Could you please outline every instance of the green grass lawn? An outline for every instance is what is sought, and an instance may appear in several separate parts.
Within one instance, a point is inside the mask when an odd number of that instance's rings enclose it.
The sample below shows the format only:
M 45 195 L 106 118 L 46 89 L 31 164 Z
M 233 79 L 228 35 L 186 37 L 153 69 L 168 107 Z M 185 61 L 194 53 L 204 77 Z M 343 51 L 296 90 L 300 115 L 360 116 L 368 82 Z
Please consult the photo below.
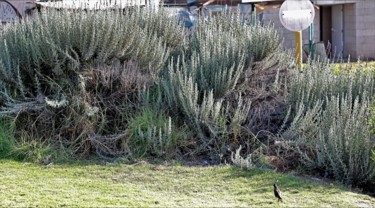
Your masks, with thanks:
M 372 62 L 352 62 L 336 63 L 332 63 L 331 65 L 333 69 L 337 71 L 348 70 L 358 69 L 367 70 L 375 70 L 375 63 L 374 61 Z
M 286 207 L 293 206 L 298 207 L 315 206 L 370 207 L 375 206 L 375 199 L 365 195 L 355 193 L 339 185 L 326 184 L 288 175 L 279 174 L 272 171 L 256 170 L 249 171 L 227 166 L 189 167 L 178 165 L 168 166 L 144 164 L 133 165 L 117 164 L 102 165 L 85 163 L 54 165 L 49 167 L 27 163 L 23 163 L 6 160 L 0 160 L 0 207 L 18 206 L 88 206 L 92 207 L 113 206 L 130 206 L 171 207 L 179 206 L 188 207 L 203 207 L 219 206 L 223 207 L 236 206 L 246 207 L 253 206 L 275 206 Z M 278 203 L 274 197 L 272 185 L 277 179 L 284 198 L 284 203 Z

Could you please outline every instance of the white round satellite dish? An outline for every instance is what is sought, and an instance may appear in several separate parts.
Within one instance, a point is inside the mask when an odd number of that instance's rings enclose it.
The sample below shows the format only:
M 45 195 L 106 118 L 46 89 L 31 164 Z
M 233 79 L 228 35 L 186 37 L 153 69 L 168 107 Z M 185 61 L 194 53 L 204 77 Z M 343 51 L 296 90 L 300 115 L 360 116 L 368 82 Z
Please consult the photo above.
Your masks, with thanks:
M 0 0 L 0 22 L 4 23 L 7 22 L 13 22 L 20 19 L 21 17 L 21 16 L 17 9 L 10 3 L 6 0 Z
M 279 17 L 282 24 L 287 30 L 298 32 L 296 31 L 301 31 L 309 27 L 309 26 L 313 21 L 315 16 L 315 12 L 313 4 L 308 0 L 286 0 L 282 5 L 279 11 Z

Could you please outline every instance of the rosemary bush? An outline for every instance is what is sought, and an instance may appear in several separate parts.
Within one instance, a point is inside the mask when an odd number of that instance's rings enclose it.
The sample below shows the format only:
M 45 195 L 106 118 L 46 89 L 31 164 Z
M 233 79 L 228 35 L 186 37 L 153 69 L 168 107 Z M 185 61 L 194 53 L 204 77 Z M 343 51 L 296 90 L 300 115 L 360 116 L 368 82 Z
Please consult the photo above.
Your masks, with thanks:
M 129 147 L 132 152 L 130 153 L 135 156 L 140 157 L 148 155 L 159 157 L 168 157 L 172 156 L 176 154 L 176 149 L 181 146 L 189 139 L 189 134 L 187 130 L 182 128 L 176 127 L 176 125 L 172 122 L 171 117 L 167 117 L 159 113 L 152 110 L 146 108 L 142 110 L 142 112 L 135 116 L 135 118 L 130 121 L 129 128 L 130 132 L 129 143 Z
M 364 99 L 366 99 L 374 94 L 375 81 L 374 74 L 368 71 L 362 69 L 358 69 L 351 71 L 343 71 L 339 72 L 332 70 L 329 63 L 322 63 L 314 62 L 316 63 L 307 64 L 303 71 L 294 70 L 290 77 L 289 94 L 287 98 L 288 105 L 293 105 L 297 103 L 303 104 L 308 109 L 313 107 L 318 101 L 323 101 L 323 108 L 325 108 L 327 98 L 328 96 L 328 101 L 332 96 L 343 97 L 350 96 L 353 100 L 358 98 L 360 102 Z
M 374 147 L 375 141 L 369 125 L 370 113 L 369 109 L 373 94 L 374 80 L 374 73 L 364 71 L 340 72 L 338 73 L 333 71 L 325 64 L 320 65 L 316 63 L 306 69 L 297 72 L 292 75 L 290 79 L 290 92 L 287 99 L 293 110 L 293 117 L 289 127 L 282 135 L 282 138 L 291 142 L 293 151 L 298 151 L 301 155 L 301 162 L 309 168 L 315 168 L 326 171 L 337 179 L 347 184 L 356 185 L 362 185 L 368 183 L 374 175 L 375 170 L 371 165 L 371 151 Z
M 152 74 L 156 74 L 164 65 L 169 55 L 169 51 L 174 49 L 182 40 L 182 28 L 177 25 L 177 21 L 166 17 L 166 11 L 155 12 L 152 10 L 139 8 L 123 12 L 117 11 L 100 11 L 90 12 L 78 11 L 73 13 L 53 11 L 38 16 L 32 21 L 12 25 L 2 32 L 0 44 L 0 71 L 3 95 L 8 99 L 17 97 L 24 98 L 34 97 L 37 89 L 41 88 L 48 93 L 59 93 L 56 86 L 57 83 L 63 88 L 67 85 L 77 84 L 77 73 L 82 72 L 86 65 L 95 62 L 107 63 L 115 59 L 121 62 L 133 60 L 140 64 L 142 69 Z
M 205 149 L 209 146 L 213 146 L 215 150 L 219 149 L 229 144 L 228 137 L 233 134 L 235 129 L 238 129 L 242 122 L 246 119 L 250 106 L 250 102 L 244 102 L 240 96 L 235 104 L 225 103 L 223 99 L 215 99 L 214 96 L 213 91 L 204 91 L 202 96 L 192 76 L 186 75 L 184 74 L 183 69 L 174 69 L 171 67 L 168 74 L 163 79 L 163 85 L 165 98 L 174 116 L 179 115 L 198 135 L 201 140 L 202 148 Z
M 307 110 L 302 116 L 300 111 L 289 129 L 283 136 L 297 143 L 297 147 L 303 156 L 302 162 L 308 167 L 327 171 L 329 173 L 337 179 L 347 184 L 358 185 L 362 185 L 368 182 L 374 174 L 375 169 L 371 165 L 371 151 L 374 147 L 375 142 L 375 138 L 370 132 L 370 127 L 368 126 L 369 112 L 369 101 L 364 101 L 360 103 L 358 98 L 353 102 L 351 97 L 337 97 L 333 96 L 329 99 L 327 98 L 325 110 L 319 102 L 314 108 Z
M 127 128 L 130 120 L 140 109 L 142 105 L 142 91 L 154 85 L 159 72 L 164 66 L 171 51 L 178 49 L 183 41 L 183 28 L 179 27 L 176 19 L 169 18 L 165 10 L 161 9 L 157 12 L 151 9 L 132 8 L 124 11 L 78 11 L 72 12 L 50 10 L 37 16 L 32 20 L 8 25 L 0 32 L 0 94 L 1 115 L 12 115 L 16 117 L 16 126 L 18 134 L 28 132 L 36 138 L 43 140 L 47 140 L 57 146 L 70 149 L 74 152 L 86 155 L 93 151 L 104 156 L 110 156 L 129 153 Z
M 242 147 L 241 146 L 234 152 L 236 153 L 232 152 L 231 156 L 231 160 L 235 166 L 245 169 L 247 169 L 249 170 L 254 168 L 254 164 L 251 157 L 253 156 L 250 154 L 246 156 L 246 158 L 241 156 L 240 152 L 241 152 Z
M 255 62 L 262 61 L 266 58 L 275 54 L 280 48 L 281 44 L 280 37 L 272 25 L 261 26 L 260 24 L 255 25 L 244 22 L 238 14 L 229 13 L 212 17 L 208 23 L 200 24 L 196 31 L 199 31 L 192 36 L 195 37 L 191 43 L 193 48 L 202 48 L 201 46 L 207 43 L 214 41 L 214 44 L 223 47 L 228 46 L 230 50 L 240 52 L 243 50 L 246 62 L 246 67 L 251 65 L 253 61 Z M 230 46 L 237 42 L 235 49 L 230 47 Z
M 252 71 L 255 67 L 256 63 L 275 56 L 279 51 L 280 42 L 277 34 L 271 26 L 263 27 L 256 25 L 247 25 L 241 22 L 240 18 L 231 13 L 212 17 L 208 22 L 201 21 L 199 25 L 190 36 L 189 42 L 185 47 L 182 55 L 171 60 L 161 79 L 165 101 L 171 110 L 170 112 L 195 130 L 200 141 L 200 150 L 211 150 L 220 151 L 227 148 L 229 144 L 239 139 L 244 132 L 240 130 L 248 118 L 251 105 L 251 99 L 244 95 L 246 90 L 246 84 Z
M 93 152 L 105 157 L 112 157 L 118 155 L 153 155 L 159 157 L 172 155 L 191 138 L 175 133 L 184 132 L 186 124 L 191 129 L 194 147 L 190 147 L 192 152 L 212 151 L 218 153 L 227 149 L 233 142 L 236 146 L 253 135 L 243 128 L 249 117 L 251 102 L 246 84 L 253 71 L 261 71 L 269 68 L 268 62 L 278 67 L 280 43 L 278 35 L 271 26 L 249 25 L 242 22 L 237 15 L 225 14 L 212 17 L 208 22 L 201 21 L 194 31 L 186 31 L 163 9 L 155 10 L 148 8 L 130 8 L 123 11 L 80 11 L 70 12 L 49 10 L 37 16 L 32 20 L 5 26 L 0 33 L 0 93 L 1 116 L 10 115 L 15 117 L 16 131 L 18 135 L 30 133 L 30 140 L 38 139 L 59 148 L 68 148 L 70 152 L 82 155 L 87 155 Z M 147 117 L 145 113 L 148 108 L 155 116 Z M 143 120 L 148 124 L 139 124 Z

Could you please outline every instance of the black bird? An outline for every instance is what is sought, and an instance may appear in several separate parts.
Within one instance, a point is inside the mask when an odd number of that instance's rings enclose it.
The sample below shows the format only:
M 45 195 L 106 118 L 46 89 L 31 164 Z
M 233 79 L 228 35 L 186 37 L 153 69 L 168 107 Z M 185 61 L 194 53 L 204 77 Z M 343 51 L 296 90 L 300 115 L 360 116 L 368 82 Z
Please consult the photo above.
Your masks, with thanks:
M 283 202 L 282 199 L 280 191 L 277 185 L 276 184 L 272 185 L 274 186 L 274 194 L 277 199 L 278 197 L 278 201 L 280 202 Z

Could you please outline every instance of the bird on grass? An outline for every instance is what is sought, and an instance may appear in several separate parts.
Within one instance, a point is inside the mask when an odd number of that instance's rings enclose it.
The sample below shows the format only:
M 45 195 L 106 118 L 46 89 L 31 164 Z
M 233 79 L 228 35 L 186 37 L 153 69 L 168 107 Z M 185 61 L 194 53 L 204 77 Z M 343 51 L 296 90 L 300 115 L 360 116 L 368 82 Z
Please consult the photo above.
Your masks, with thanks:
M 274 186 L 274 194 L 277 199 L 278 197 L 278 201 L 280 202 L 283 202 L 281 195 L 281 193 L 277 185 L 276 184 L 272 185 Z

